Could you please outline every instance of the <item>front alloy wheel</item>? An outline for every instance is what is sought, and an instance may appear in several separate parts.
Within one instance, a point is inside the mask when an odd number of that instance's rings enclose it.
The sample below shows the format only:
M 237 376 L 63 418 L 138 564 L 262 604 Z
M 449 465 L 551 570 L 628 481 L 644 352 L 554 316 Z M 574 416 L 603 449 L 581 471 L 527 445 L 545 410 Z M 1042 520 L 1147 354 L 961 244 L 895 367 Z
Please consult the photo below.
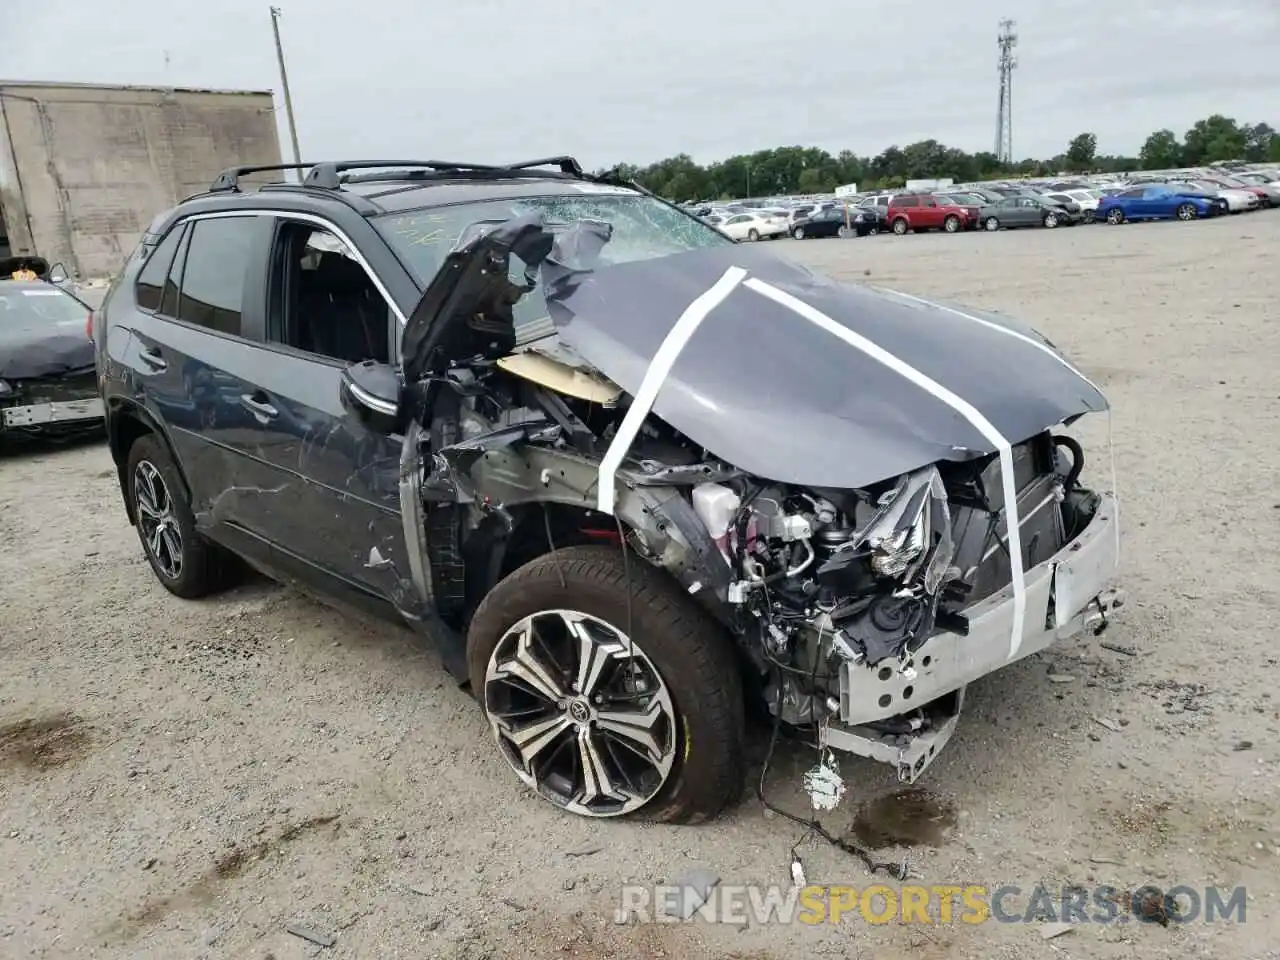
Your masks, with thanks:
M 744 705 L 740 663 L 725 629 L 671 577 L 634 554 L 624 555 L 620 546 L 567 547 L 538 557 L 503 578 L 482 600 L 467 629 L 467 659 L 471 689 L 484 707 L 501 754 L 523 783 L 564 810 L 593 818 L 635 815 L 658 822 L 691 823 L 711 818 L 737 799 L 744 782 Z
M 1001 226 L 997 217 L 991 216 L 984 221 L 984 230 L 991 232 L 998 231 Z
M 576 610 L 546 610 L 524 617 L 507 631 L 490 657 L 484 693 L 486 711 L 503 754 L 520 779 L 543 796 L 572 813 L 594 817 L 618 816 L 638 809 L 655 796 L 669 778 L 676 756 L 678 726 L 670 694 L 662 677 L 640 646 L 611 624 Z

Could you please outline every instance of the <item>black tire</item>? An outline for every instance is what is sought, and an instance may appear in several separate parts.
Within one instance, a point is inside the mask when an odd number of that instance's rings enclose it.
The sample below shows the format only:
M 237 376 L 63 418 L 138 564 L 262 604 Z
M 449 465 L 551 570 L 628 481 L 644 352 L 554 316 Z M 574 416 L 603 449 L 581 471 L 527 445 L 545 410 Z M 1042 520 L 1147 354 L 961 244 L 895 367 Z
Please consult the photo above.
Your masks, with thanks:
M 983 224 L 984 230 L 991 232 L 998 231 L 1000 228 L 1000 223 L 997 217 L 993 216 L 989 216 L 984 220 Z
M 1116 207 L 1107 212 L 1106 222 L 1111 225 L 1119 225 L 1124 223 L 1126 218 L 1122 209 Z
M 793 238 L 797 240 L 802 240 L 805 236 L 804 229 L 801 227 L 797 227 L 793 229 L 792 234 Z
M 740 669 L 726 631 L 672 581 L 635 554 L 628 556 L 631 577 L 630 606 L 633 635 L 662 677 L 671 696 L 679 728 L 675 765 L 658 793 L 629 817 L 668 823 L 695 823 L 713 818 L 741 797 L 745 777 L 744 740 L 744 705 Z M 625 561 L 619 547 L 587 546 L 564 549 L 538 557 L 507 576 L 481 602 L 467 632 L 467 658 L 472 691 L 483 705 L 487 664 L 504 634 L 522 618 L 539 611 L 568 608 L 597 617 L 627 633 L 628 593 Z
M 1052 212 L 1049 212 L 1044 215 L 1042 222 L 1044 227 L 1050 229 L 1058 227 L 1060 222 L 1058 215 Z
M 759 233 L 754 227 L 748 230 L 747 239 L 751 241 L 759 241 L 760 237 Z
M 1195 206 L 1190 203 L 1182 203 L 1176 210 L 1175 214 L 1178 220 L 1185 221 L 1193 220 L 1197 218 L 1197 211 Z
M 878 225 L 873 225 L 868 228 L 867 227 L 866 236 L 877 236 L 880 231 Z
M 233 559 L 197 533 L 194 518 L 181 477 L 165 444 L 153 434 L 138 437 L 129 450 L 126 471 L 127 494 L 135 517 L 135 526 L 147 560 L 160 583 L 173 594 L 185 599 L 197 599 L 227 588 L 233 582 L 235 565 Z M 169 504 L 169 512 L 180 539 L 180 562 L 175 576 L 171 576 L 161 558 L 157 556 L 144 528 L 144 519 L 140 512 L 137 486 L 140 464 L 152 465 L 163 482 Z
M 909 229 L 908 221 L 904 218 L 900 217 L 893 221 L 891 228 L 894 234 L 900 236 L 906 235 Z
M 1093 224 L 1096 219 L 1096 210 L 1086 210 L 1083 215 L 1085 224 Z
M 953 215 L 950 215 L 945 218 L 943 227 L 945 232 L 952 233 L 958 232 L 961 226 L 959 218 Z

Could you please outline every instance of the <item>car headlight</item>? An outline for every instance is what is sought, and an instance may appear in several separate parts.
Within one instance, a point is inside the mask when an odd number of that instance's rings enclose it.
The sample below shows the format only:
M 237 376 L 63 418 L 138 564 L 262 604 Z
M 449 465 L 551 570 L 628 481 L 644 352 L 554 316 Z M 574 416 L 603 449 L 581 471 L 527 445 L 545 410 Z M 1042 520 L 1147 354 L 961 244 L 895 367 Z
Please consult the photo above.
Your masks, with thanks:
M 13 390 L 12 386 L 7 381 L 0 379 L 0 396 L 5 396 L 11 394 Z

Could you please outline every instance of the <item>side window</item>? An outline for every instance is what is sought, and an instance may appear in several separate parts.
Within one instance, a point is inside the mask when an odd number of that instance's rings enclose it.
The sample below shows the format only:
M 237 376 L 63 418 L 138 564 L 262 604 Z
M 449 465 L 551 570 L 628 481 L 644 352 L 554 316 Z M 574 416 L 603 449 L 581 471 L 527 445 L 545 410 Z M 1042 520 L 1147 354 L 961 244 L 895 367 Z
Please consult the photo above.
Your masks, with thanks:
M 160 309 L 166 278 L 170 272 L 170 268 L 184 232 L 184 227 L 180 225 L 169 231 L 153 251 L 137 278 L 135 289 L 135 298 L 138 306 L 143 310 L 154 311 Z
M 175 317 L 178 309 L 180 289 L 191 232 L 190 228 L 184 224 L 182 232 L 183 236 L 176 255 L 164 284 L 158 313 L 167 317 Z
M 1124 191 L 1119 194 L 1119 196 L 1127 198 L 1140 198 L 1144 196 L 1145 190 L 1142 188 L 1137 188 Z
M 925 207 L 936 207 L 937 203 L 933 197 L 923 197 L 920 201 L 921 205 Z
M 241 331 L 245 277 L 252 245 L 253 230 L 258 218 L 253 216 L 198 220 L 193 223 L 187 248 L 177 315 L 177 319 L 226 334 L 239 335 Z
M 919 199 L 913 196 L 911 197 L 903 197 L 895 201 L 895 205 L 907 208 L 919 206 Z
M 310 224 L 288 221 L 280 223 L 272 263 L 267 340 L 326 358 L 351 363 L 372 360 L 385 363 L 390 361 L 390 307 L 362 265 L 354 258 L 351 251 L 333 232 Z
M 886 196 L 876 198 L 875 202 L 876 206 L 887 207 L 889 203 L 889 198 Z

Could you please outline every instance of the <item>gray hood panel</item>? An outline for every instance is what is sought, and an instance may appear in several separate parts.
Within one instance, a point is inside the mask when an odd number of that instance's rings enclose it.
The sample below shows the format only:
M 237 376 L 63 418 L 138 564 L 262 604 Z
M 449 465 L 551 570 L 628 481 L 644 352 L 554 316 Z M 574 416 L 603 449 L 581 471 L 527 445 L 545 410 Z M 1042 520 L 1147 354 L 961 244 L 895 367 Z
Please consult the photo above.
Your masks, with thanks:
M 995 447 L 959 412 L 921 386 L 785 306 L 740 286 L 691 335 L 658 393 L 652 411 L 699 445 L 739 468 L 771 480 L 818 487 L 859 487 L 941 460 L 962 460 L 995 452 Z M 634 396 L 662 342 L 687 306 L 734 266 L 821 311 L 838 324 L 869 340 L 972 406 L 1009 442 L 1017 443 L 1079 414 L 1107 409 L 1104 396 L 1060 357 L 1040 335 L 1005 318 L 965 310 L 968 316 L 886 292 L 832 282 L 757 246 L 731 245 L 592 270 L 545 262 L 543 271 L 549 311 L 562 338 L 588 362 Z

